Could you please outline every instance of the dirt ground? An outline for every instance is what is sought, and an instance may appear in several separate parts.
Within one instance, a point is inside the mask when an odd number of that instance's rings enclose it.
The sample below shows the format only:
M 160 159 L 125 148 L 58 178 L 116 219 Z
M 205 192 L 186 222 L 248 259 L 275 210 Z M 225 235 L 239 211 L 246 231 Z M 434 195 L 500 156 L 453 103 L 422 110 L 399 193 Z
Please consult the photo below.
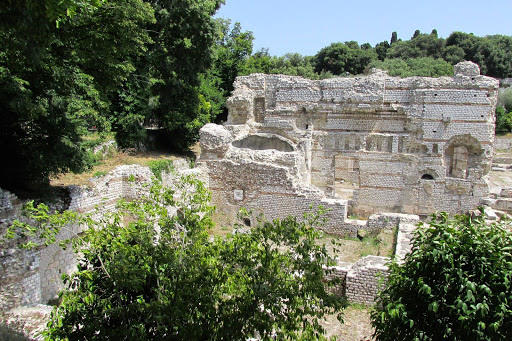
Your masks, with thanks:
M 45 327 L 52 307 L 39 305 L 35 307 L 24 307 L 16 309 L 10 312 L 0 314 L 0 341 L 23 341 L 42 340 L 41 332 Z M 368 341 L 372 340 L 373 329 L 370 322 L 370 312 L 369 308 L 361 306 L 349 306 L 344 310 L 343 315 L 344 323 L 340 323 L 337 319 L 336 315 L 329 315 L 321 324 L 326 330 L 325 335 L 329 338 L 334 338 L 340 341 Z
M 349 306 L 344 310 L 343 315 L 344 323 L 340 323 L 337 319 L 335 315 L 329 315 L 321 325 L 326 329 L 326 336 L 329 338 L 336 337 L 336 340 L 343 341 L 367 341 L 374 340 L 372 337 L 374 330 L 370 322 L 370 308 L 358 306 Z

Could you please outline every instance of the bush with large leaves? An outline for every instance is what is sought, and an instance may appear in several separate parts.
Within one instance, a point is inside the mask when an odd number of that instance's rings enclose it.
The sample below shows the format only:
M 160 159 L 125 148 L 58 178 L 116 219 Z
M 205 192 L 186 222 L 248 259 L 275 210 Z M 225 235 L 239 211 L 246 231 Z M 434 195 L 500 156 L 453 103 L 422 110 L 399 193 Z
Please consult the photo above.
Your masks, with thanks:
M 372 314 L 372 323 L 376 328 L 376 340 L 510 340 L 512 336 L 512 236 L 510 225 L 501 223 L 488 224 L 481 218 L 472 218 L 468 216 L 458 216 L 451 220 L 445 212 L 434 216 L 429 226 L 420 226 L 414 237 L 412 251 L 406 256 L 405 264 L 399 265 L 393 262 L 387 284 L 378 299 L 376 309 Z

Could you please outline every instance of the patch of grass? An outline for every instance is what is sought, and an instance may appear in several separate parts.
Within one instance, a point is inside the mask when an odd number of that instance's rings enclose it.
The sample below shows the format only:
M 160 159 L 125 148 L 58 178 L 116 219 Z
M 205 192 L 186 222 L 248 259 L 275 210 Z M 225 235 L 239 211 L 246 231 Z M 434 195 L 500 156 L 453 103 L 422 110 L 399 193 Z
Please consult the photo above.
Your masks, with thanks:
M 371 255 L 390 257 L 394 254 L 394 242 L 396 234 L 396 228 L 392 229 L 393 230 L 385 229 L 381 230 L 370 234 L 366 237 L 361 240 L 361 244 L 360 257 Z
M 150 152 L 135 152 L 131 150 L 116 152 L 114 155 L 98 163 L 88 171 L 79 174 L 73 173 L 69 173 L 59 174 L 51 178 L 51 186 L 58 186 L 81 185 L 88 185 L 90 184 L 89 180 L 98 172 L 102 172 L 107 173 L 121 165 L 139 164 L 137 165 L 147 166 L 148 162 L 153 160 L 166 159 L 174 160 L 180 157 L 179 155 L 169 153 L 152 151 Z
M 93 175 L 93 177 L 101 177 L 107 174 L 109 174 L 105 171 L 96 171 Z
M 341 237 L 330 235 L 326 233 L 318 240 L 319 243 L 325 245 L 328 252 L 333 256 L 337 257 L 340 261 L 353 263 L 358 261 L 362 257 L 369 255 L 392 257 L 393 253 L 394 253 L 396 230 L 385 229 L 371 233 L 366 237 L 361 240 L 357 238 L 345 236 L 346 237 Z

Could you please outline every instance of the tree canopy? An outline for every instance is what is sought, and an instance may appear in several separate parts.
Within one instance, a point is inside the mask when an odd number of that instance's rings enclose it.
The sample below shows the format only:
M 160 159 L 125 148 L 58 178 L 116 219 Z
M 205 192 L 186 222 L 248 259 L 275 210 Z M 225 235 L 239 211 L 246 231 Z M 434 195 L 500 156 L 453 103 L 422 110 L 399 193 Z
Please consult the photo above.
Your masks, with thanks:
M 10 167 L 3 167 L 0 176 L 0 187 L 13 189 L 47 183 L 52 174 L 70 171 L 79 172 L 90 166 L 90 159 L 81 141 L 88 129 L 118 132 L 118 142 L 123 147 L 134 147 L 144 140 L 144 124 L 155 124 L 162 129 L 162 135 L 170 145 L 184 149 L 197 140 L 199 127 L 211 120 L 211 105 L 199 95 L 200 75 L 210 69 L 217 30 L 212 16 L 223 0 L 143 1 L 136 0 L 38 1 L 4 1 L 0 6 L 0 42 L 3 48 L 0 54 L 0 106 L 3 114 L 0 120 L 0 141 L 4 147 L 5 162 Z
M 30 5 L 35 2 L 3 2 L 0 6 L 0 43 L 3 48 L 0 54 L 0 104 L 2 115 L 0 122 L 0 142 L 4 148 L 6 166 L 0 172 L 0 186 L 4 188 L 20 187 L 46 182 L 49 175 L 66 171 L 79 171 L 88 166 L 87 154 L 81 144 L 81 136 L 92 126 L 104 127 L 106 123 L 104 116 L 108 103 L 108 94 L 123 82 L 134 69 L 129 59 L 143 52 L 143 45 L 150 38 L 138 25 L 152 20 L 152 13 L 148 4 L 138 1 L 111 1 L 106 5 L 86 11 L 77 11 L 72 19 L 57 27 L 37 5 L 33 11 Z

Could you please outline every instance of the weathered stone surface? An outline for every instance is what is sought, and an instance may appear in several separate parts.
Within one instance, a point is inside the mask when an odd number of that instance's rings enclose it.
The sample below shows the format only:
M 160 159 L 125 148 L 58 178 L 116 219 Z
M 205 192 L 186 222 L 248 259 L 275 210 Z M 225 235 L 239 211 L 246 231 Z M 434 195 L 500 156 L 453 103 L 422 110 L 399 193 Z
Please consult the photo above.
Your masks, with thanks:
M 461 62 L 454 66 L 454 71 L 455 75 L 474 76 L 479 76 L 480 74 L 480 68 L 477 64 L 470 61 L 464 61 L 466 62 Z
M 301 213 L 304 201 L 294 209 L 297 199 L 291 200 L 290 196 L 304 199 L 320 190 L 326 198 L 350 199 L 350 206 L 343 210 L 362 217 L 377 212 L 399 212 L 425 215 L 437 210 L 453 213 L 465 212 L 478 206 L 481 198 L 489 196 L 488 177 L 493 152 L 494 130 L 494 113 L 497 97 L 498 81 L 479 74 L 479 66 L 471 62 L 464 62 L 456 65 L 454 77 L 429 78 L 425 77 L 396 78 L 374 69 L 369 76 L 312 80 L 292 76 L 255 74 L 237 78 L 232 96 L 228 101 L 229 113 L 227 125 L 216 130 L 210 124 L 201 132 L 201 144 L 205 146 L 201 161 L 206 165 L 212 184 L 214 203 L 221 208 L 235 189 L 244 190 L 244 201 L 230 204 L 233 212 L 237 205 L 252 206 L 265 213 L 275 211 L 276 202 L 286 202 L 287 209 L 280 213 Z M 272 193 L 274 201 L 261 200 L 268 193 Z M 252 173 L 260 176 L 246 176 Z

